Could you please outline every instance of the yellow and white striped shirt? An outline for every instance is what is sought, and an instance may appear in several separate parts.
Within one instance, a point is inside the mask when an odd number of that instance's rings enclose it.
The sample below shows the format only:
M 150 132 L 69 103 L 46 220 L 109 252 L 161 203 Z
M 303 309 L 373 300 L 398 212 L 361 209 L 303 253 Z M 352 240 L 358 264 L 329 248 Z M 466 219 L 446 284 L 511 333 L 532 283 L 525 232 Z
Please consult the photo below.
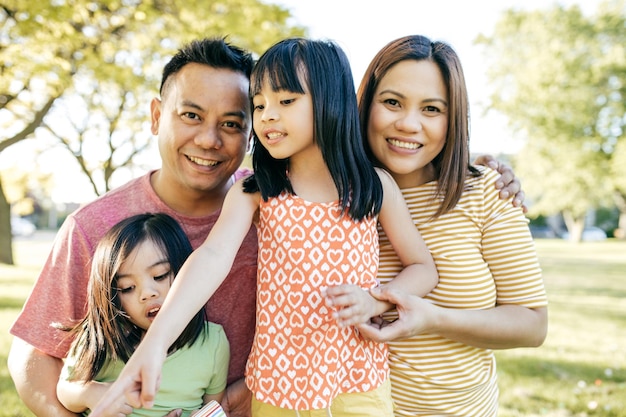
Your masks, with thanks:
M 520 208 L 514 208 L 509 200 L 500 200 L 494 184 L 499 174 L 487 168 L 478 167 L 484 174 L 478 178 L 468 177 L 462 198 L 454 209 L 432 221 L 439 204 L 435 199 L 436 181 L 414 188 L 402 190 L 413 219 L 429 248 L 437 266 L 440 280 L 436 288 L 425 298 L 442 307 L 471 310 L 492 308 L 501 304 L 514 304 L 534 308 L 548 305 L 540 268 L 526 218 Z M 392 389 L 397 416 L 442 416 L 485 417 L 497 415 L 498 394 L 495 359 L 492 350 L 473 347 L 435 335 L 421 335 L 389 343 Z M 380 255 L 379 278 L 382 284 L 397 276 L 402 267 L 384 232 L 380 229 Z M 386 318 L 392 319 L 397 314 L 393 311 L 388 313 Z

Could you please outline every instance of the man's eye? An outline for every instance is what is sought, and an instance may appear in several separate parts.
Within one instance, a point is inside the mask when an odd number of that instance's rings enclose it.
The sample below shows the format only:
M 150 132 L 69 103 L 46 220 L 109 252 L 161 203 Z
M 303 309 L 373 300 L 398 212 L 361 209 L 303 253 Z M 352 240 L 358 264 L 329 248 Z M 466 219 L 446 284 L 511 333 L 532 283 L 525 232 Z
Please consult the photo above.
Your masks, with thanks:
M 196 113 L 190 112 L 186 112 L 182 114 L 183 116 L 184 117 L 192 120 L 196 120 L 200 118 L 199 117 Z
M 228 128 L 236 128 L 241 129 L 241 124 L 236 122 L 230 121 L 226 121 L 228 122 L 224 122 L 223 125 L 224 126 Z

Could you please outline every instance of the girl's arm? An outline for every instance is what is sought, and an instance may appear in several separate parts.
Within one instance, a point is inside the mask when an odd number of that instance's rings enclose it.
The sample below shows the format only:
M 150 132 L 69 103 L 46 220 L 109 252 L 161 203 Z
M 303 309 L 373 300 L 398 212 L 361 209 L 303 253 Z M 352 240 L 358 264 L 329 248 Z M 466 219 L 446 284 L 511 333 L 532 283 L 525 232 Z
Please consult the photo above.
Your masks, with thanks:
M 385 285 L 391 289 L 397 289 L 403 292 L 423 296 L 429 293 L 438 284 L 438 273 L 433 259 L 425 243 L 413 222 L 400 189 L 390 175 L 385 171 L 377 169 L 380 178 L 383 186 L 383 203 L 378 219 L 398 257 L 404 267 L 394 279 Z M 391 303 L 378 301 L 358 287 L 353 285 L 343 285 L 334 287 L 329 287 L 326 291 L 326 303 L 336 309 L 335 316 L 341 326 L 349 326 L 368 321 L 370 318 L 381 314 L 393 307 Z
M 92 412 L 92 417 L 100 417 L 117 397 L 125 395 L 129 404 L 136 408 L 151 408 L 158 388 L 162 365 L 169 347 L 183 330 L 190 320 L 204 305 L 221 284 L 230 270 L 238 250 L 252 224 L 257 211 L 260 195 L 244 193 L 241 179 L 228 192 L 219 218 L 202 245 L 191 254 L 179 272 L 161 309 L 142 341 L 123 369 L 118 379 Z
M 57 389 L 57 396 L 62 405 L 70 411 L 77 413 L 83 412 L 95 406 L 110 386 L 110 383 L 104 383 L 93 381 L 70 381 L 62 377 L 58 380 Z M 124 410 L 132 412 L 132 409 L 128 406 L 118 409 L 122 414 Z M 124 407 L 124 404 L 119 405 Z

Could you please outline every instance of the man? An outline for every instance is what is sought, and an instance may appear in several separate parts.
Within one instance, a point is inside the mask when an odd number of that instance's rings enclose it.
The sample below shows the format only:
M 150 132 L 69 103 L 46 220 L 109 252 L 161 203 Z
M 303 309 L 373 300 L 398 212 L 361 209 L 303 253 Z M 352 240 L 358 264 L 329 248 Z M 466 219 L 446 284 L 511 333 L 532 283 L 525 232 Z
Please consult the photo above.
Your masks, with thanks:
M 148 212 L 166 212 L 180 222 L 195 248 L 202 242 L 218 217 L 225 194 L 237 178 L 248 173 L 239 169 L 249 142 L 251 123 L 248 95 L 249 77 L 253 64 L 252 55 L 219 39 L 206 39 L 191 43 L 178 52 L 164 68 L 159 98 L 154 98 L 151 104 L 152 131 L 157 137 L 162 164 L 161 168 L 140 177 L 84 206 L 69 216 L 59 231 L 52 250 L 22 311 L 10 331 L 15 336 L 8 359 L 9 369 L 21 399 L 38 416 L 75 416 L 59 403 L 56 397 L 56 387 L 60 371 L 70 343 L 65 333 L 50 325 L 55 322 L 71 324 L 85 315 L 87 287 L 91 258 L 97 242 L 112 225 L 131 215 Z M 231 346 L 231 357 L 225 406 L 231 416 L 246 415 L 249 405 L 239 414 L 235 398 L 250 398 L 242 394 L 244 369 L 254 333 L 256 262 L 257 250 L 256 231 L 251 228 L 229 276 L 208 303 L 206 308 L 209 320 L 223 325 Z M 212 268 L 207 264 L 207 280 Z

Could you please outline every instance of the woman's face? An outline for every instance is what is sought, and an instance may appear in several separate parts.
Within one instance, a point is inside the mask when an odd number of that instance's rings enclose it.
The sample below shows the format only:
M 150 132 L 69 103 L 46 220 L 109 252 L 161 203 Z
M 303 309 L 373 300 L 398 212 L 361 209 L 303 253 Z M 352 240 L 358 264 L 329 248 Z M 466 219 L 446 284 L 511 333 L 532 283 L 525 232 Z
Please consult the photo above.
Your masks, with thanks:
M 430 61 L 405 60 L 394 65 L 380 81 L 375 92 L 371 106 L 368 123 L 368 141 L 375 157 L 391 174 L 401 188 L 413 187 L 436 179 L 432 163 L 433 159 L 440 153 L 445 144 L 448 125 L 448 92 L 440 71 L 436 64 Z

